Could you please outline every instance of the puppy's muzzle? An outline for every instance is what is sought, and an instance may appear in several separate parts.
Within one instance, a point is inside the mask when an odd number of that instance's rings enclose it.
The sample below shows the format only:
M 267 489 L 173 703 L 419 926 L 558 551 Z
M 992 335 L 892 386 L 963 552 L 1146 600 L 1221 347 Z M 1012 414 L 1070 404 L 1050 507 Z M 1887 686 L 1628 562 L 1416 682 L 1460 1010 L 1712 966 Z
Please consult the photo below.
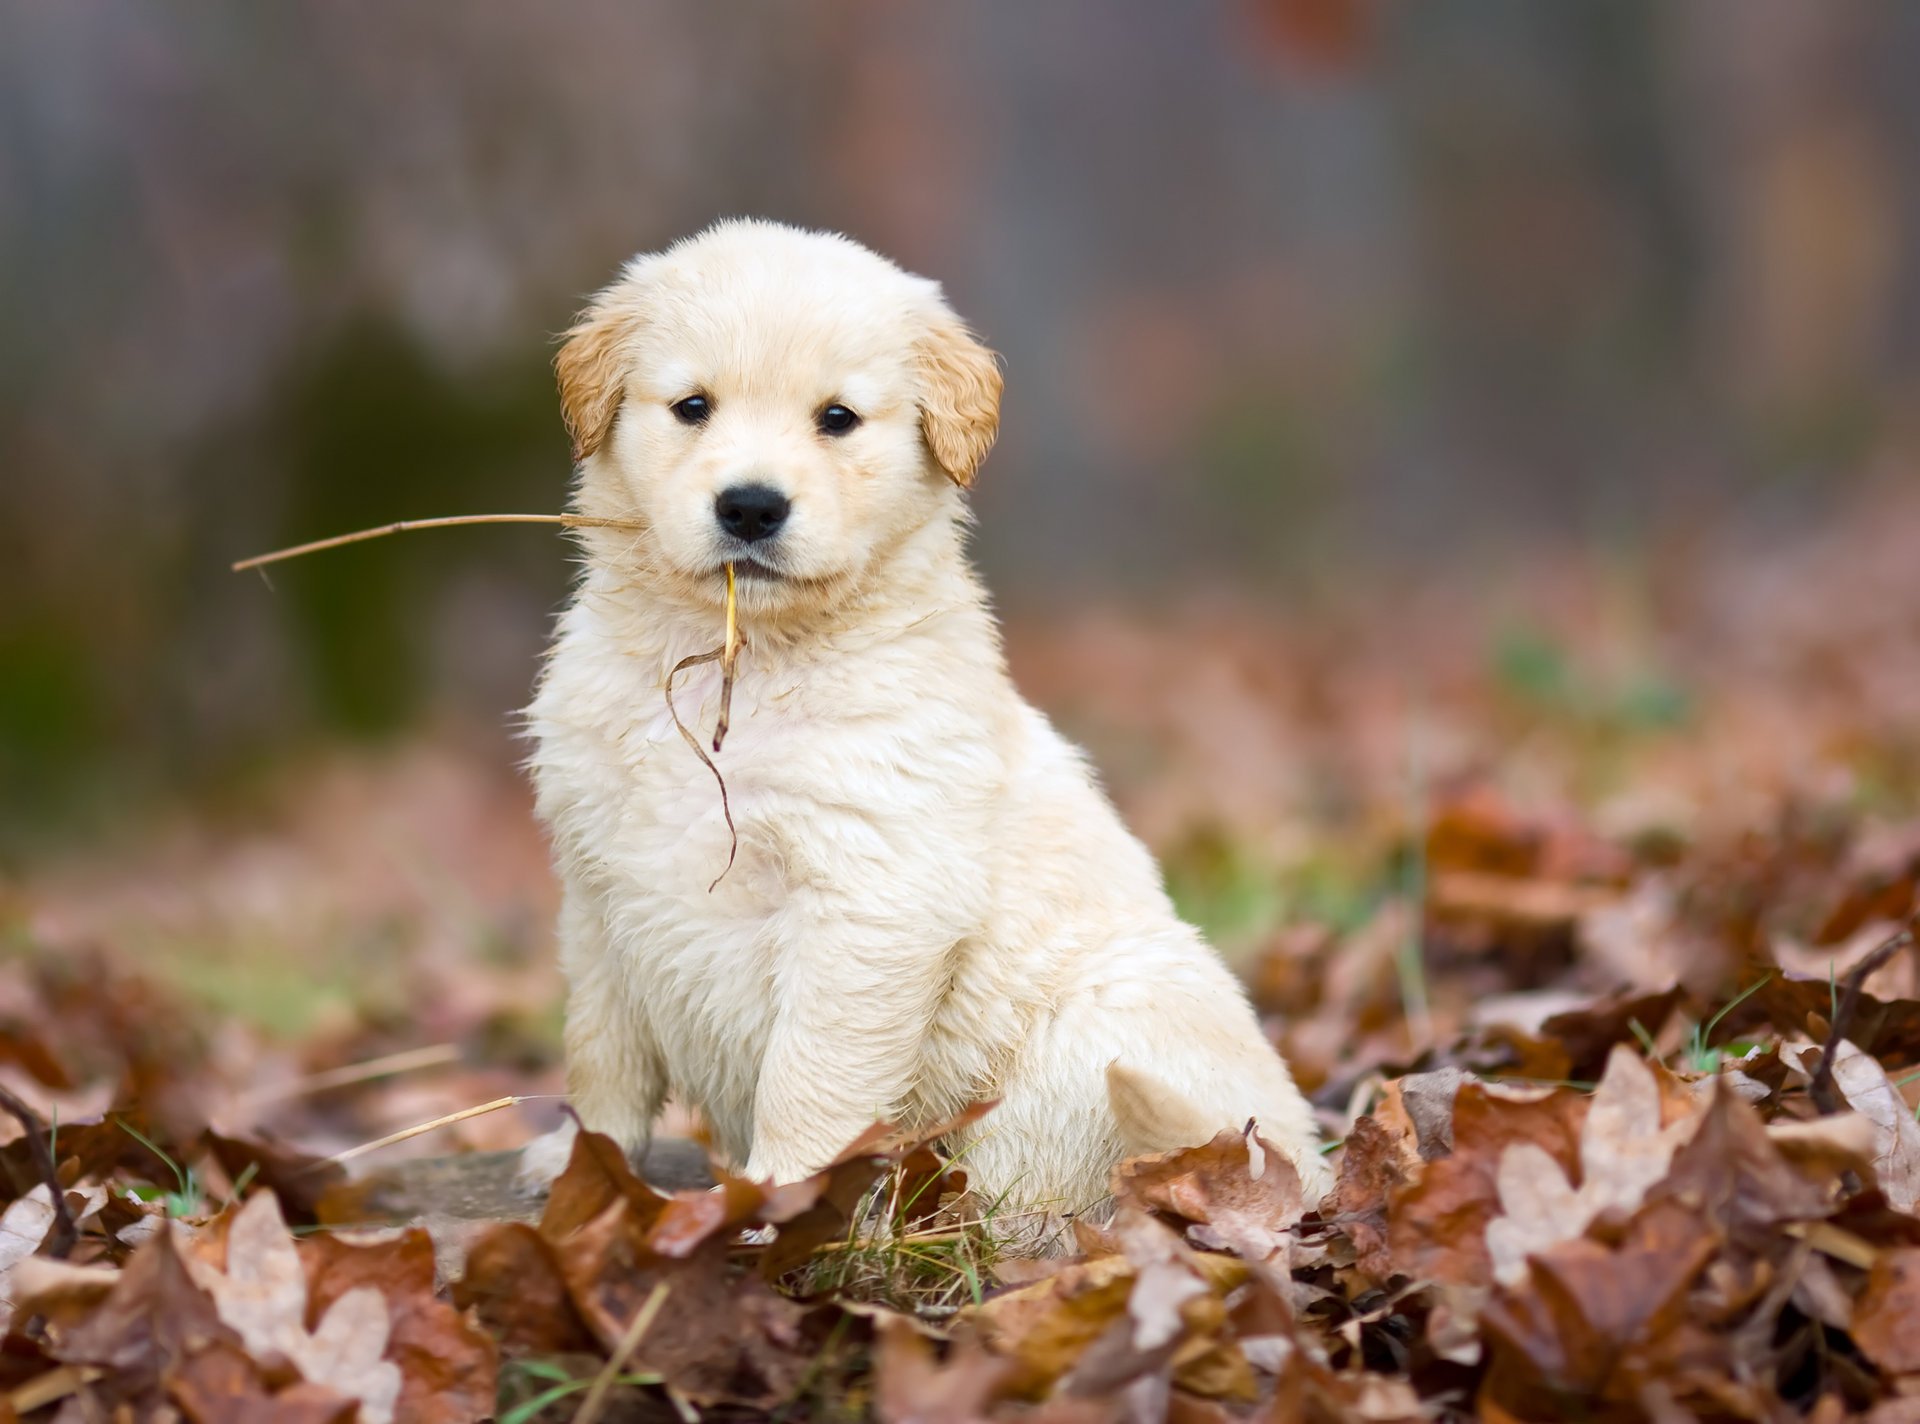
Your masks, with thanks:
M 729 486 L 716 497 L 715 514 L 717 522 L 725 534 L 744 543 L 751 543 L 766 539 L 777 533 L 786 522 L 791 508 L 790 500 L 778 490 L 763 484 Z

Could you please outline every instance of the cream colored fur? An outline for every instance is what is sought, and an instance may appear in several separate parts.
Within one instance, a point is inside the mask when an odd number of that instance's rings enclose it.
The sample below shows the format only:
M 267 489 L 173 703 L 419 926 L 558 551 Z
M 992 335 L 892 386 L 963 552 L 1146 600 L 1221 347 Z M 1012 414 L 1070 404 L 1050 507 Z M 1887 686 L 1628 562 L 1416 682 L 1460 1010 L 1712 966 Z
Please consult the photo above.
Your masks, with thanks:
M 1310 1112 L 1231 974 L 1167 901 L 1155 863 L 1098 789 L 1086 762 L 1011 685 L 985 596 L 964 555 L 964 494 L 997 431 L 1000 380 L 994 360 L 949 311 L 938 288 L 841 237 L 735 221 L 631 263 L 574 327 L 557 363 L 583 513 L 644 522 L 645 532 L 586 531 L 587 565 L 530 712 L 539 812 L 550 827 L 564 893 L 559 949 L 570 989 L 566 1038 L 571 1099 L 584 1122 L 637 1149 L 669 1092 L 702 1110 L 720 1150 L 753 1178 L 796 1179 L 818 1168 L 877 1118 L 931 1124 L 982 1098 L 1000 1102 L 956 1147 L 984 1195 L 1062 1214 L 1098 1206 L 1121 1155 L 1197 1143 L 1250 1120 L 1297 1164 L 1313 1196 L 1327 1183 Z M 670 667 L 721 642 L 726 542 L 713 514 L 718 491 L 749 480 L 775 485 L 793 501 L 790 519 L 761 555 L 786 576 L 741 580 L 742 654 L 729 738 L 719 756 L 740 838 L 738 861 L 711 891 L 730 849 L 715 781 L 674 729 L 661 690 Z M 675 700 L 689 726 L 712 731 L 720 670 L 711 662 L 682 675 Z M 568 1148 L 565 1131 L 528 1148 L 528 1175 L 551 1176 Z M 817 414 L 838 401 L 862 417 L 847 435 L 821 434 Z M 706 425 L 684 425 L 669 407 L 694 392 L 712 401 Z

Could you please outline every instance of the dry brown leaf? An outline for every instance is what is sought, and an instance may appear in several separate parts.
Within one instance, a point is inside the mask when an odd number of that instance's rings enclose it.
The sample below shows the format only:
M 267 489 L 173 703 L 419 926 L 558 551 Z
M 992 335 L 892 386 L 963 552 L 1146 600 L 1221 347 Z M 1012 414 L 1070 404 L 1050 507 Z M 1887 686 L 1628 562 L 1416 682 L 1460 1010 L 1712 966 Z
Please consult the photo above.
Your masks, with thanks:
M 402 1385 L 400 1369 L 385 1357 L 392 1327 L 387 1303 L 377 1289 L 364 1286 L 347 1291 L 332 1303 L 310 1331 L 307 1325 L 308 1286 L 297 1247 L 270 1192 L 252 1196 L 233 1217 L 227 1234 L 225 1268 L 191 1257 L 185 1259 L 197 1283 L 213 1297 L 221 1320 L 233 1329 L 256 1360 L 287 1359 L 304 1379 L 359 1401 L 361 1424 L 390 1424 Z
M 1165 1213 L 1190 1224 L 1189 1235 L 1198 1245 L 1232 1251 L 1248 1260 L 1265 1261 L 1277 1254 L 1284 1270 L 1294 1238 L 1292 1231 L 1307 1210 L 1298 1173 L 1286 1158 L 1263 1139 L 1227 1130 L 1204 1146 L 1124 1161 L 1114 1169 L 1113 1192 L 1118 1203 Z
M 1035 1284 L 992 1297 L 973 1312 L 989 1345 L 1019 1366 L 1009 1388 L 1021 1394 L 1037 1393 L 1073 1369 L 1095 1340 L 1124 1315 L 1134 1279 L 1134 1266 L 1122 1255 L 1110 1255 L 1071 1265 Z
M 626 1201 L 643 1222 L 649 1225 L 668 1200 L 648 1186 L 634 1172 L 625 1155 L 611 1137 L 583 1130 L 576 1134 L 567 1165 L 551 1187 L 540 1222 L 540 1232 L 550 1240 L 558 1240 L 601 1215 L 609 1204 L 617 1200 Z
M 41 1183 L 8 1205 L 4 1213 L 0 1213 L 0 1334 L 4 1333 L 13 1315 L 17 1289 L 13 1279 L 16 1269 L 31 1259 L 50 1233 L 56 1216 L 51 1189 Z M 69 1210 L 77 1226 L 91 1218 L 106 1203 L 106 1193 L 100 1186 L 90 1186 L 66 1192 Z
M 1581 1236 L 1601 1213 L 1629 1214 L 1639 1207 L 1649 1190 L 1665 1176 L 1674 1153 L 1698 1125 L 1695 1117 L 1681 1117 L 1663 1128 L 1661 1090 L 1653 1072 L 1635 1050 L 1617 1044 L 1609 1056 L 1606 1071 L 1592 1099 L 1580 1138 L 1580 1186 L 1574 1189 L 1558 1161 L 1534 1143 L 1515 1143 L 1503 1151 L 1496 1179 L 1503 1212 L 1487 1225 L 1487 1246 L 1496 1281 L 1514 1286 L 1525 1278 L 1527 1258 L 1555 1244 Z
M 401 1370 L 402 1386 L 396 1405 L 396 1418 L 421 1424 L 462 1424 L 490 1413 L 497 1397 L 497 1349 L 471 1316 L 436 1297 L 434 1243 L 424 1230 L 414 1229 L 389 1240 L 359 1245 L 324 1232 L 307 1238 L 299 1244 L 308 1283 L 307 1322 L 317 1325 L 337 1302 L 357 1289 L 374 1289 L 386 1303 L 391 1319 L 391 1333 L 385 1356 Z
M 1412 1129 L 1419 1156 L 1427 1161 L 1446 1157 L 1453 1149 L 1453 1117 L 1456 1098 L 1462 1085 L 1470 1081 L 1468 1075 L 1455 1066 L 1430 1072 L 1406 1075 L 1389 1085 L 1389 1093 L 1398 1103 Z
M 1896 1209 L 1913 1214 L 1920 1205 L 1920 1123 L 1881 1065 L 1848 1041 L 1837 1044 L 1833 1064 L 1833 1083 L 1850 1106 L 1871 1122 L 1875 1129 L 1874 1172 L 1881 1190 Z
M 191 1355 L 171 1371 L 166 1382 L 169 1396 L 190 1424 L 348 1424 L 358 1416 L 357 1400 L 301 1379 L 276 1392 L 269 1388 L 258 1366 L 242 1350 L 231 1344 L 217 1343 Z
M 48 1315 L 54 1318 L 50 1323 L 71 1324 L 98 1305 L 116 1284 L 121 1273 L 107 1266 L 78 1264 L 34 1255 L 18 1263 L 10 1273 L 7 1284 L 14 1308 L 26 1315 Z
M 594 1338 L 572 1303 L 554 1246 L 531 1225 L 509 1221 L 489 1229 L 469 1250 L 463 1276 L 452 1285 L 452 1299 L 462 1310 L 472 1310 L 490 1335 L 510 1353 L 532 1355 L 583 1354 L 595 1348 Z
M 1459 1087 L 1452 1119 L 1452 1152 L 1428 1163 L 1408 1187 L 1388 1197 L 1389 1245 L 1395 1270 L 1410 1277 L 1473 1286 L 1488 1283 L 1492 1270 L 1486 1239 L 1488 1224 L 1500 1214 L 1499 1165 L 1509 1146 L 1531 1143 L 1552 1158 L 1566 1176 L 1576 1170 L 1580 1131 L 1587 1109 L 1587 1095 L 1568 1088 L 1521 1096 L 1470 1080 Z
M 1142 1213 L 1123 1211 L 1117 1219 L 1114 1230 L 1135 1270 L 1134 1284 L 1127 1301 L 1127 1313 L 1132 1322 L 1132 1347 L 1145 1355 L 1177 1339 L 1186 1328 L 1185 1309 L 1189 1303 L 1210 1295 L 1207 1284 L 1185 1259 L 1177 1238 Z
M 944 1361 L 937 1358 L 935 1345 L 907 1318 L 891 1314 L 876 1320 L 875 1409 L 882 1424 L 972 1424 L 985 1418 L 990 1405 L 1004 1396 L 1015 1368 L 1013 1362 L 990 1354 L 975 1335 L 956 1341 Z
M 1820 1220 L 1832 1214 L 1839 1204 L 1840 1183 L 1818 1158 L 1804 1164 L 1788 1156 L 1770 1136 L 1756 1109 L 1723 1086 L 1713 1099 L 1689 1140 L 1675 1153 L 1668 1175 L 1649 1195 L 1687 1203 L 1732 1236 L 1744 1250 L 1764 1256 L 1777 1246 L 1772 1230 L 1782 1222 Z
M 1208 1392 L 1234 1393 L 1241 1378 L 1237 1349 L 1224 1355 L 1213 1353 L 1214 1335 L 1225 1323 L 1224 1297 L 1248 1278 L 1248 1267 L 1234 1258 L 1192 1251 L 1169 1229 L 1138 1209 L 1122 1209 L 1107 1236 L 1123 1252 L 1071 1263 L 1033 1284 L 995 1296 L 969 1313 L 995 1352 L 1009 1357 L 1019 1366 L 1008 1386 L 1011 1392 L 1035 1396 L 1054 1386 L 1079 1395 L 1104 1395 L 1152 1372 L 1192 1365 L 1195 1383 Z
M 222 1132 L 211 1128 L 203 1137 L 206 1147 L 231 1179 L 249 1178 L 253 1190 L 269 1190 L 278 1198 L 284 1218 L 306 1226 L 319 1220 L 319 1206 L 329 1192 L 340 1188 L 347 1182 L 347 1172 L 341 1165 L 283 1142 L 263 1132 Z
M 50 1189 L 43 1183 L 10 1204 L 0 1216 L 0 1332 L 5 1329 L 13 1316 L 15 1295 L 13 1286 L 7 1278 L 15 1267 L 33 1255 L 45 1239 L 55 1221 L 55 1207 Z
M 1355 1267 L 1371 1285 L 1384 1286 L 1394 1273 L 1387 1235 L 1388 1199 L 1404 1189 L 1421 1164 L 1409 1130 L 1393 1135 L 1374 1115 L 1358 1119 L 1346 1138 L 1332 1202 L 1321 1209 L 1353 1246 Z
M 1855 1305 L 1850 1332 L 1862 1351 L 1881 1369 L 1892 1375 L 1920 1375 L 1920 1277 L 1920 1249 L 1908 1248 L 1882 1253 L 1869 1272 L 1866 1286 Z
M 1482 1386 L 1482 1402 L 1518 1418 L 1557 1417 L 1571 1399 L 1589 1400 L 1596 1415 L 1636 1405 L 1645 1376 L 1664 1373 L 1669 1350 L 1679 1341 L 1687 1290 L 1719 1246 L 1716 1232 L 1697 1213 L 1669 1200 L 1652 1203 L 1635 1215 L 1617 1246 L 1586 1239 L 1564 1240 L 1541 1251 L 1527 1263 L 1528 1279 L 1518 1287 L 1499 1289 L 1483 1310 L 1482 1322 L 1494 1350 L 1489 1372 Z
M 627 1201 L 615 1200 L 597 1217 L 554 1244 L 561 1272 L 578 1312 L 605 1351 L 616 1349 L 632 1319 L 657 1284 L 668 1282 L 671 1302 L 649 1330 L 639 1359 L 697 1404 L 724 1402 L 764 1407 L 785 1399 L 804 1377 L 818 1345 L 806 1337 L 802 1307 L 773 1293 L 756 1275 L 733 1276 L 728 1269 L 728 1238 L 712 1235 L 687 1257 L 664 1256 L 650 1246 L 649 1229 Z
M 93 1389 L 106 1404 L 126 1403 L 141 1418 L 162 1405 L 164 1376 L 187 1356 L 221 1343 L 239 1349 L 239 1335 L 222 1320 L 212 1297 L 196 1284 L 171 1232 L 159 1234 L 137 1250 L 97 1310 L 50 1342 L 49 1355 L 69 1365 L 97 1367 L 105 1376 Z

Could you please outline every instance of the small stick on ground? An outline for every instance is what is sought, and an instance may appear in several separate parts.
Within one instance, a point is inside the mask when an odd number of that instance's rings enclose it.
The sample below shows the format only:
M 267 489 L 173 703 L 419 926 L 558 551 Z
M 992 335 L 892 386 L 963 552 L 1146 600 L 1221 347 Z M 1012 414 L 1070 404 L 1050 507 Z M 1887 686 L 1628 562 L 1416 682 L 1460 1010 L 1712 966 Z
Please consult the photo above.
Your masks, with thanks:
M 106 1371 L 90 1366 L 63 1365 L 29 1380 L 12 1390 L 6 1398 L 14 1413 L 21 1415 L 31 1413 L 76 1393 L 87 1385 L 104 1377 Z
M 1824 1114 L 1842 1111 L 1848 1106 L 1834 1087 L 1834 1065 L 1838 1047 L 1846 1035 L 1857 1012 L 1865 980 L 1890 960 L 1900 949 L 1914 941 L 1914 925 L 1910 922 L 1909 926 L 1892 936 L 1865 956 L 1850 972 L 1815 1073 L 1809 1088 L 1809 1094 L 1818 1109 Z
M 338 1153 L 315 1164 L 313 1170 L 344 1163 L 366 1154 L 453 1124 L 520 1104 L 531 1099 L 523 1096 L 506 1096 L 481 1105 L 461 1110 L 399 1131 Z
M 243 1095 L 239 1100 L 243 1106 L 253 1106 L 326 1091 L 376 1079 L 459 1061 L 460 1051 L 458 1044 L 444 1043 L 429 1047 L 412 1049 L 306 1076 L 291 1082 L 271 1086 Z
M 573 1424 L 593 1424 L 599 1418 L 611 1389 L 658 1315 L 669 1292 L 669 1283 L 662 1281 L 655 1286 L 624 1332 L 600 1373 L 595 1379 L 574 1418 Z
M 8 1089 L 0 1088 L 0 1106 L 20 1122 L 37 1171 L 51 1194 L 54 1222 L 48 1237 L 48 1254 L 57 1259 L 68 1257 L 78 1239 L 78 1228 L 67 1203 L 65 1191 L 58 1179 L 57 1168 L 45 1135 L 47 1127 L 27 1104 Z

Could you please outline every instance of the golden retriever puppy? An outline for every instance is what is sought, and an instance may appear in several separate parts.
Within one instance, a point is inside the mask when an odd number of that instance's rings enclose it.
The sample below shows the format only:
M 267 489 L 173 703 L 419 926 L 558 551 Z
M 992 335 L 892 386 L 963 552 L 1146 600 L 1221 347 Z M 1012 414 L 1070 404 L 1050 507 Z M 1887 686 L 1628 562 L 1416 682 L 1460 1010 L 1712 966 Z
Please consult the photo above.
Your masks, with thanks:
M 550 828 L 564 893 L 559 950 L 570 988 L 565 1036 L 571 1101 L 584 1123 L 638 1150 L 669 1092 L 702 1111 L 718 1148 L 749 1177 L 787 1182 L 819 1169 L 876 1119 L 931 1125 L 982 1099 L 1000 1104 L 952 1144 L 984 1198 L 1059 1216 L 1099 1206 L 1121 1156 L 1197 1144 L 1250 1121 L 1297 1165 L 1313 1200 L 1328 1181 L 1309 1110 L 1229 970 L 1171 907 L 1152 857 L 1122 824 L 1082 757 L 1009 682 L 994 618 L 965 554 L 966 493 L 995 439 L 1002 381 L 995 360 L 948 308 L 939 289 L 843 237 L 737 220 L 632 262 L 586 309 L 556 358 L 562 405 L 578 463 L 577 510 L 640 528 L 585 530 L 586 566 L 530 710 L 539 813 Z M 722 641 L 726 564 L 736 566 L 743 638 L 729 737 L 718 756 L 739 837 L 736 861 L 715 777 L 678 732 L 662 691 L 674 666 Z M 722 669 L 706 661 L 675 682 L 675 707 L 705 738 L 718 716 Z M 529 1146 L 523 1170 L 534 1181 L 556 1173 L 570 1145 L 566 1129 Z

